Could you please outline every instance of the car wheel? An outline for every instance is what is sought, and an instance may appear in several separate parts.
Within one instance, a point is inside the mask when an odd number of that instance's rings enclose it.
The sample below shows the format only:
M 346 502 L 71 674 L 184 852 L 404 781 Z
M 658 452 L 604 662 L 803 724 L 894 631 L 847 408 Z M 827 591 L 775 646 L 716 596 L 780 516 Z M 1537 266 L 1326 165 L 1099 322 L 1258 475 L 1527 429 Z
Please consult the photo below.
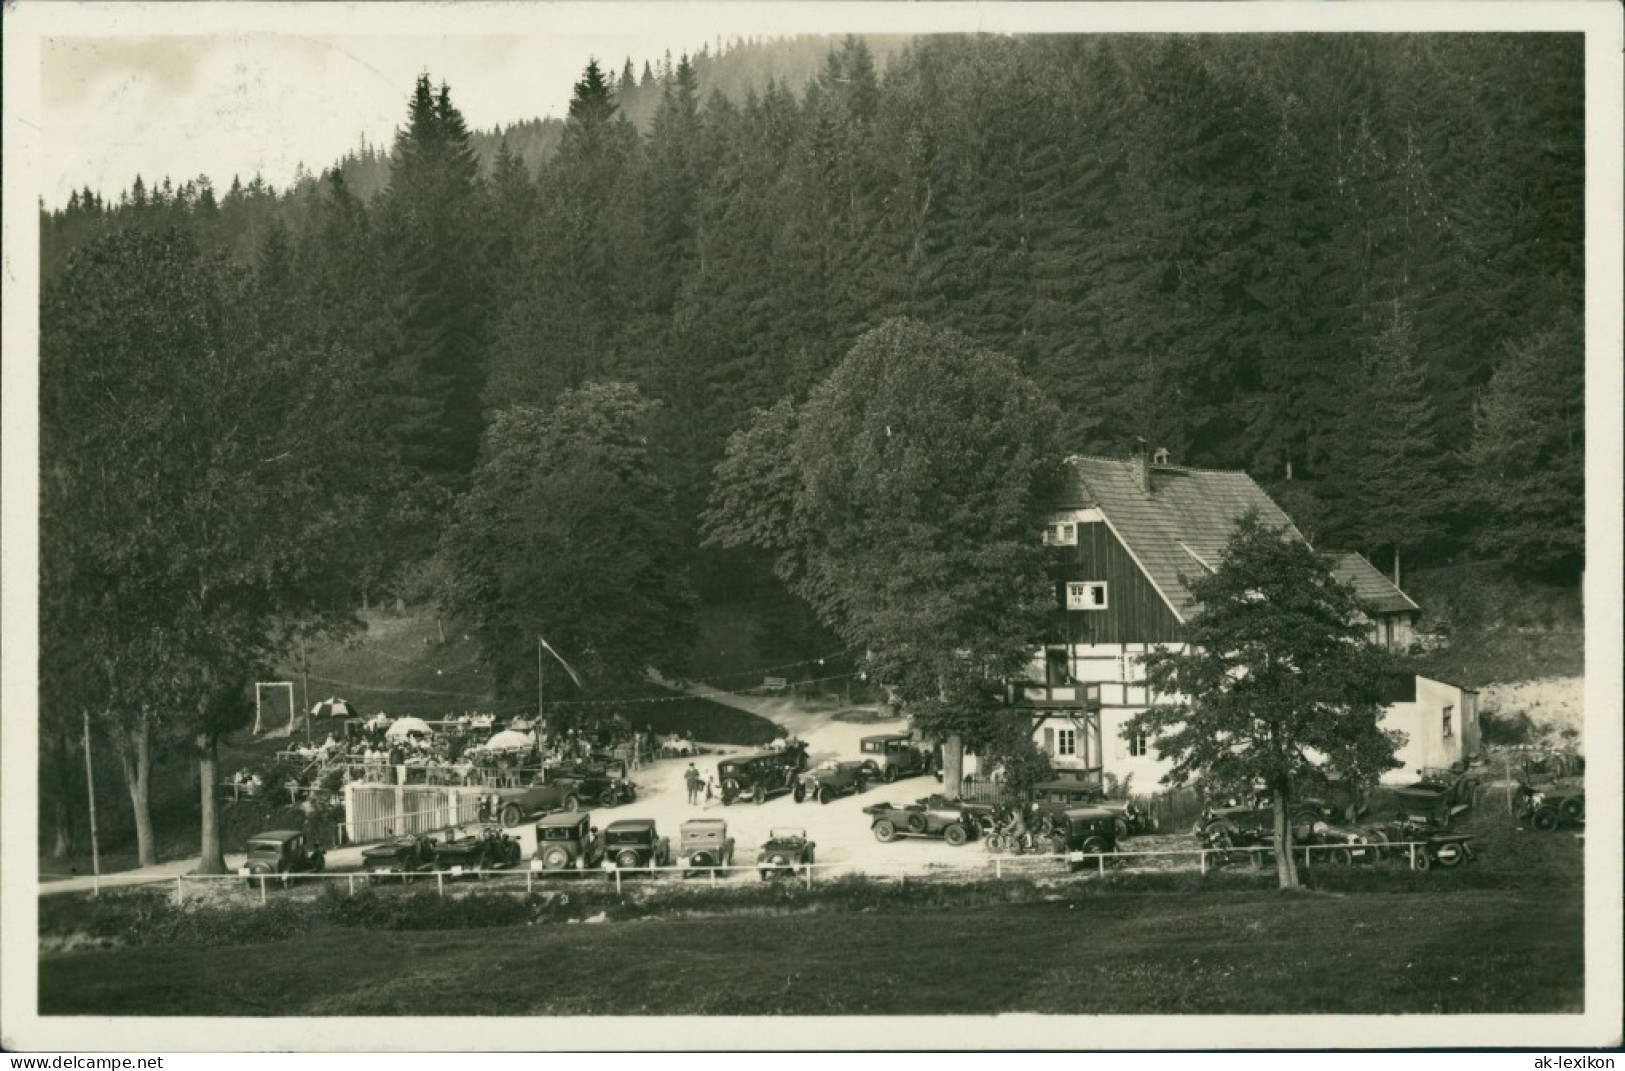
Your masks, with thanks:
M 619 798 L 617 790 L 612 786 L 604 789 L 600 796 L 599 801 L 602 806 L 608 807 L 613 806 L 618 802 Z
M 619 852 L 616 856 L 616 863 L 618 868 L 625 869 L 634 869 L 640 867 L 640 861 L 638 855 L 635 851 L 629 849 Z
M 968 839 L 968 834 L 965 828 L 959 823 L 951 823 L 944 828 L 943 834 L 945 841 L 952 846 L 962 846 Z
M 793 799 L 795 803 L 800 804 L 806 799 L 806 789 L 804 785 L 798 782 L 793 789 Z
M 910 812 L 905 820 L 907 830 L 912 833 L 925 833 L 927 826 L 927 819 L 924 813 L 918 812 Z
M 893 822 L 888 819 L 880 819 L 873 824 L 873 833 L 878 841 L 885 843 L 894 841 L 897 836 L 897 831 Z
M 1085 839 L 1081 847 L 1081 851 L 1086 854 L 1104 854 L 1110 849 L 1102 837 L 1092 836 Z
M 1436 851 L 1436 860 L 1440 867 L 1448 869 L 1458 866 L 1465 860 L 1465 854 L 1460 844 L 1441 844 Z
M 1315 824 L 1319 819 L 1318 815 L 1308 810 L 1294 815 L 1291 821 L 1291 834 L 1294 841 L 1299 842 L 1307 841 L 1309 837 L 1313 832 Z
M 1329 853 L 1329 863 L 1334 866 L 1341 867 L 1347 867 L 1352 865 L 1352 856 L 1349 850 L 1345 848 L 1338 848 Z
M 1584 819 L 1584 799 L 1580 797 L 1571 797 L 1563 801 L 1560 805 L 1559 809 L 1561 816 L 1572 822 L 1578 822 Z
M 888 784 L 894 783 L 898 775 L 897 770 L 894 766 L 889 766 L 884 770 L 883 777 L 884 782 Z
M 1555 809 L 1548 807 L 1542 807 L 1533 814 L 1531 823 L 1536 830 L 1547 831 L 1555 830 L 1559 823 L 1559 814 Z
M 575 813 L 579 811 L 580 807 L 580 803 L 579 799 L 576 795 L 572 794 L 566 796 L 563 802 L 563 810 L 568 813 Z
M 1425 848 L 1417 852 L 1415 863 L 1415 869 L 1419 871 L 1426 871 L 1430 870 L 1433 864 L 1433 859 Z
M 1118 840 L 1126 839 L 1129 835 L 1129 828 L 1127 822 L 1121 817 L 1114 819 L 1114 829 L 1115 835 Z
M 753 791 L 753 799 L 755 804 L 760 805 L 764 803 L 766 799 L 766 793 L 765 789 L 762 785 L 758 784 Z
M 820 786 L 818 793 L 818 802 L 822 805 L 827 805 L 834 797 L 833 792 L 829 786 Z
M 507 828 L 516 827 L 520 823 L 522 816 L 520 808 L 514 804 L 508 804 L 500 811 L 500 820 L 502 825 Z

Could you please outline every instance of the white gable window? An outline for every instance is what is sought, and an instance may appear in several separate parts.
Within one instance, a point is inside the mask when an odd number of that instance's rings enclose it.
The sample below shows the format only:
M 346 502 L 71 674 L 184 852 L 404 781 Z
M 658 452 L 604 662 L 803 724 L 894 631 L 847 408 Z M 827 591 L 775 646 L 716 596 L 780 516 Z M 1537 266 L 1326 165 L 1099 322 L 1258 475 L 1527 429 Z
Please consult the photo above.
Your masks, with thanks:
M 1101 582 L 1068 582 L 1067 587 L 1067 610 L 1103 610 L 1107 608 L 1107 583 L 1102 581 Z
M 1049 524 L 1045 526 L 1043 537 L 1043 544 L 1049 546 L 1076 546 L 1078 541 L 1077 534 L 1077 523 L 1068 521 Z
M 1055 755 L 1059 757 L 1068 757 L 1076 755 L 1076 730 L 1068 728 L 1058 730 L 1055 739 Z

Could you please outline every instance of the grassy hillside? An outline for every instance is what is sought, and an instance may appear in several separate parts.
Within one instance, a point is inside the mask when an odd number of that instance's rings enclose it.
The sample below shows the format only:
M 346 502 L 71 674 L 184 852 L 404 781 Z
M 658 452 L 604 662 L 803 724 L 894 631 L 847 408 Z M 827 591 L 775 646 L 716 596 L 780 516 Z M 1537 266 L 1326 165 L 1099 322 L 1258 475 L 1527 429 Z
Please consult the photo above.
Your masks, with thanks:
M 1583 675 L 1584 616 L 1580 589 L 1539 583 L 1526 579 L 1491 561 L 1416 571 L 1404 583 L 1407 592 L 1423 608 L 1420 631 L 1438 637 L 1443 644 L 1414 658 L 1418 672 L 1470 686 Z
M 1359 894 L 1190 889 L 1181 894 L 1095 892 L 1081 884 L 1059 884 L 1046 894 L 1006 903 L 1000 887 L 974 905 L 952 891 L 915 886 L 917 904 L 888 906 L 883 890 L 796 907 L 792 888 L 782 912 L 711 916 L 678 911 L 603 925 L 559 925 L 548 917 L 487 929 L 385 930 L 322 926 L 278 940 L 254 940 L 241 930 L 259 910 L 220 915 L 219 947 L 173 945 L 47 954 L 40 960 L 39 997 L 42 1014 L 275 1015 L 991 1014 L 1000 1012 L 1217 1014 L 1571 1012 L 1582 1007 L 1583 900 L 1577 892 L 1452 889 L 1444 879 L 1425 889 Z M 564 987 L 541 984 L 560 963 L 591 964 Z M 356 899 L 352 909 L 368 912 L 383 901 Z M 651 968 L 679 960 L 681 972 Z M 486 982 L 506 978 L 497 995 Z

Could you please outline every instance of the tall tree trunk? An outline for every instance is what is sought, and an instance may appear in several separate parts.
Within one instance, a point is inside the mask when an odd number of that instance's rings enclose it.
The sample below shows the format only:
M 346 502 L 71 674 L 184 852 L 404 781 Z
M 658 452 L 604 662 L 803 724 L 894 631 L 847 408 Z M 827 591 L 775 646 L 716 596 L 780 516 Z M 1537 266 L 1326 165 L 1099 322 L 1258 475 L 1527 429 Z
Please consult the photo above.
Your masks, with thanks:
M 157 862 L 154 842 L 149 800 L 150 770 L 150 728 L 147 718 L 145 714 L 139 717 L 127 736 L 121 740 L 118 750 L 126 784 L 131 800 L 137 841 L 138 865 L 142 867 L 154 866 Z
M 963 785 L 963 744 L 959 735 L 955 734 L 947 737 L 942 743 L 943 761 L 942 766 L 944 794 L 951 799 L 960 797 Z
M 215 793 L 217 756 L 216 751 L 216 742 L 212 735 L 206 735 L 199 740 L 198 764 L 201 799 L 201 855 L 196 874 L 222 874 L 226 872 L 217 820 Z
M 66 733 L 52 733 L 49 751 L 49 782 L 41 785 L 42 793 L 48 793 L 52 823 L 51 858 L 60 860 L 72 854 L 76 843 L 76 833 L 73 821 L 74 809 L 72 805 L 80 788 L 74 775 L 76 755 L 72 740 Z
M 1297 871 L 1292 852 L 1291 831 L 1289 817 L 1289 803 L 1286 792 L 1277 788 L 1273 790 L 1274 798 L 1274 824 L 1275 856 L 1279 888 L 1296 887 L 1299 883 Z

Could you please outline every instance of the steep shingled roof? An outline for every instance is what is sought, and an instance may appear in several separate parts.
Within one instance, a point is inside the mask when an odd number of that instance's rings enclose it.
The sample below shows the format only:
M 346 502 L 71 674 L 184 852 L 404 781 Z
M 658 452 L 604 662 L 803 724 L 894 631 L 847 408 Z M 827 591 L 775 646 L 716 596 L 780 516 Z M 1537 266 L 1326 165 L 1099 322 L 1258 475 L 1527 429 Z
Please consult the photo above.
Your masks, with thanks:
M 1349 552 L 1337 553 L 1333 574 L 1341 581 L 1351 585 L 1360 601 L 1368 610 L 1378 613 L 1418 611 L 1419 606 L 1360 554 Z
M 1078 456 L 1069 459 L 1073 479 L 1060 504 L 1064 507 L 1098 507 L 1110 526 L 1181 621 L 1190 617 L 1197 605 L 1182 578 L 1199 576 L 1217 565 L 1242 516 L 1255 507 L 1266 526 L 1287 530 L 1294 539 L 1304 539 L 1293 523 L 1253 479 L 1244 472 L 1149 466 L 1150 494 L 1142 490 L 1136 477 L 1136 461 Z M 1332 572 L 1341 580 L 1353 585 L 1363 604 L 1375 613 L 1416 610 L 1417 606 L 1359 555 L 1339 555 Z

